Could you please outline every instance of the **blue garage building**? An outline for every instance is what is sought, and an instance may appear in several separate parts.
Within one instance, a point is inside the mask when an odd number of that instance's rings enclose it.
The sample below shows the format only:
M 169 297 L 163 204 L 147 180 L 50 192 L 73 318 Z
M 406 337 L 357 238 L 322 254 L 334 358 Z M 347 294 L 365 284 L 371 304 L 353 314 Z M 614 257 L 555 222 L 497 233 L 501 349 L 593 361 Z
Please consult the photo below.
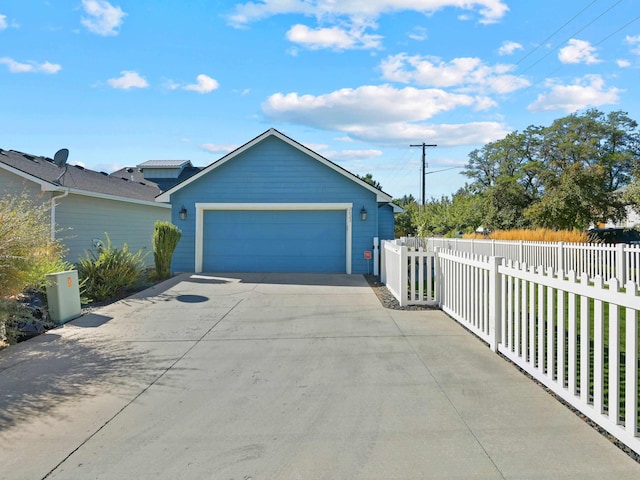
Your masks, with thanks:
M 322 272 L 371 273 L 371 261 L 364 257 L 373 250 L 373 238 L 390 239 L 394 237 L 394 214 L 401 210 L 391 203 L 392 198 L 339 166 L 274 129 L 270 129 L 157 197 L 157 201 L 170 203 L 172 207 L 172 221 L 184 232 L 173 258 L 173 271 L 178 272 Z

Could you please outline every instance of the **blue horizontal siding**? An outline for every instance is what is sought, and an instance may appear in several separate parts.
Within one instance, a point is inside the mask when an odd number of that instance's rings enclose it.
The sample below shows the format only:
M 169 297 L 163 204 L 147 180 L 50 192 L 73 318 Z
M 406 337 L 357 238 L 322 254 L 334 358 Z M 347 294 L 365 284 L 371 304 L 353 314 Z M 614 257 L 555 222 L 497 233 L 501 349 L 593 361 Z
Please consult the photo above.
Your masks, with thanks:
M 275 137 L 267 138 L 174 193 L 171 198 L 173 209 L 173 221 L 184 233 L 174 255 L 173 271 L 194 271 L 195 225 L 195 203 L 353 203 L 352 246 L 353 252 L 352 273 L 366 273 L 369 267 L 363 256 L 363 250 L 371 250 L 373 236 L 378 236 L 377 201 L 374 193 L 298 149 Z M 184 204 L 189 214 L 187 220 L 179 221 L 178 212 Z M 363 206 L 368 212 L 367 221 L 361 222 L 359 212 Z M 281 235 L 285 236 L 291 232 L 282 230 Z
M 380 240 L 391 240 L 395 238 L 394 223 L 394 218 L 393 207 L 389 205 L 385 205 L 378 208 L 379 228 L 379 235 Z

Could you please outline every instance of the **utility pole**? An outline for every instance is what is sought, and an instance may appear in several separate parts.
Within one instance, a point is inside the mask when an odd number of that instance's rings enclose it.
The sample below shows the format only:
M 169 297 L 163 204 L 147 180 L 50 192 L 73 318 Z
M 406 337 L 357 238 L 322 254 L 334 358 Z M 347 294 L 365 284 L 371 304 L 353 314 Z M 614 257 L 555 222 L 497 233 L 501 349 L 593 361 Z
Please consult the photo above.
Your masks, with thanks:
M 426 163 L 426 147 L 437 147 L 437 144 L 427 144 L 423 142 L 422 144 L 411 144 L 410 147 L 422 147 L 422 174 L 421 179 L 422 201 L 422 206 L 424 206 L 426 201 L 425 196 L 426 171 L 427 164 Z

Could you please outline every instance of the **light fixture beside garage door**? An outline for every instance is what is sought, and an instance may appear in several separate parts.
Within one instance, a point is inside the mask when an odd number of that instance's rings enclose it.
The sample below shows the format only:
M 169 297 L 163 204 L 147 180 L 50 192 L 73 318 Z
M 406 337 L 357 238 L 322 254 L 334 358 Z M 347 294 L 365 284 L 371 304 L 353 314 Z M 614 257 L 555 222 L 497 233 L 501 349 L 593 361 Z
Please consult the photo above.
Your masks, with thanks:
M 364 205 L 360 211 L 360 216 L 362 221 L 365 221 L 367 217 L 367 212 Z
M 184 204 L 179 212 L 179 216 L 180 220 L 186 220 L 187 218 L 187 211 Z

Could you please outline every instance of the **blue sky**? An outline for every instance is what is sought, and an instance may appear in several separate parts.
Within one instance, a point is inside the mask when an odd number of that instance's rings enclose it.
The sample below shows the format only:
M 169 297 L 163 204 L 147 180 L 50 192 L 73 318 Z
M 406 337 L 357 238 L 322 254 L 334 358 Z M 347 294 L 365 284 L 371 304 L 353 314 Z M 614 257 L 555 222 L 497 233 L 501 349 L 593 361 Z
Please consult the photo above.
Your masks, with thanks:
M 272 126 L 356 174 L 371 173 L 394 198 L 409 193 L 420 199 L 421 149 L 408 146 L 425 142 L 439 147 L 427 149 L 427 197 L 452 194 L 467 181 L 459 172 L 472 150 L 530 125 L 547 125 L 557 118 L 592 107 L 605 111 L 622 110 L 640 122 L 640 3 L 634 0 L 476 0 L 188 0 L 0 0 L 0 147 L 51 157 L 60 147 L 70 148 L 69 162 L 108 172 L 154 159 L 186 159 L 204 167 Z

